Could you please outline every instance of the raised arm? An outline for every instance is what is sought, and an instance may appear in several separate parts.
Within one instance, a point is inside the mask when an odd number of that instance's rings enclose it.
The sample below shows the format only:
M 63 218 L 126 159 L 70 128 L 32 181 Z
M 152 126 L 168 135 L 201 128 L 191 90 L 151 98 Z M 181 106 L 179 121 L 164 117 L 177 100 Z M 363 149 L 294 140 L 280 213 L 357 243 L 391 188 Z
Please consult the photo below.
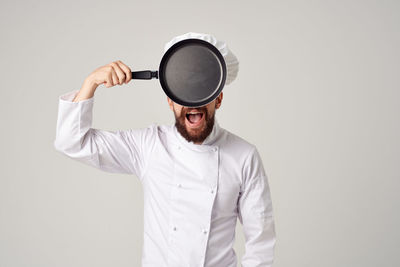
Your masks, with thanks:
M 107 88 L 119 84 L 128 83 L 131 79 L 131 70 L 119 60 L 97 69 L 86 78 L 81 89 L 69 92 L 60 96 L 56 132 L 56 138 L 53 145 L 56 149 L 69 157 L 107 172 L 134 174 L 141 179 L 141 172 L 143 168 L 145 159 L 145 153 L 143 150 L 145 139 L 151 131 L 151 127 L 140 129 L 117 131 L 109 131 L 92 128 L 92 112 L 94 101 L 94 93 L 96 89 L 100 84 L 104 83 Z

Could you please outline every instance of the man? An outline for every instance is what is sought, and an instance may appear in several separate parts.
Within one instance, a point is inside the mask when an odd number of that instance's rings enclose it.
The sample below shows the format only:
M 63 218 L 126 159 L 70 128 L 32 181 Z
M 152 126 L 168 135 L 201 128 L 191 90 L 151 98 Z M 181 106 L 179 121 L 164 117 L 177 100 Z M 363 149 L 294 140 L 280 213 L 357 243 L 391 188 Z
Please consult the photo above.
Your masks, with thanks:
M 144 239 L 142 261 L 142 267 L 182 266 L 230 267 L 237 267 L 237 257 L 233 248 L 237 218 L 243 226 L 245 238 L 245 251 L 241 263 L 243 267 L 265 267 L 272 266 L 275 243 L 276 242 L 271 198 L 267 179 L 260 156 L 255 146 L 219 126 L 215 116 L 216 110 L 221 106 L 223 93 L 207 105 L 196 108 L 182 106 L 167 98 L 169 106 L 175 117 L 175 125 L 159 125 L 153 124 L 145 128 L 120 131 L 108 131 L 92 128 L 92 112 L 95 89 L 102 84 L 109 87 L 128 83 L 131 79 L 131 69 L 121 61 L 116 61 L 94 70 L 85 80 L 81 89 L 60 96 L 55 147 L 59 151 L 72 158 L 107 172 L 133 174 L 139 178 L 143 187 L 144 197 Z M 225 43 L 208 34 L 190 32 L 174 38 L 164 46 L 165 51 L 175 43 L 183 39 L 194 38 L 205 40 L 217 47 L 223 56 L 227 65 L 227 77 L 226 84 L 230 84 L 236 77 L 238 70 L 238 61 Z

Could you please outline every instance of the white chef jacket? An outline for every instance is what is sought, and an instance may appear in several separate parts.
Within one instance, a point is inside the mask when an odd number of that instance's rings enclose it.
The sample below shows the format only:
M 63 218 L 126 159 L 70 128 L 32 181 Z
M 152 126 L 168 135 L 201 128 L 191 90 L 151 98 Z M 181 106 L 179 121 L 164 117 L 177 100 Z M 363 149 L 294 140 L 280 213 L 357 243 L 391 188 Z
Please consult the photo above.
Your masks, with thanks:
M 211 134 L 199 145 L 189 142 L 181 136 L 174 125 L 161 125 L 153 124 L 145 128 L 113 131 L 109 131 L 92 128 L 92 112 L 94 97 L 76 102 L 71 102 L 79 90 L 74 90 L 60 96 L 56 131 L 55 148 L 69 157 L 107 172 L 132 174 L 139 178 L 143 189 L 144 203 L 144 228 L 142 262 L 142 267 L 237 267 L 237 257 L 233 248 L 237 218 L 242 223 L 245 239 L 245 252 L 241 261 L 241 267 L 267 267 L 272 266 L 276 239 L 271 198 L 268 182 L 259 153 L 254 145 L 220 127 L 216 119 Z

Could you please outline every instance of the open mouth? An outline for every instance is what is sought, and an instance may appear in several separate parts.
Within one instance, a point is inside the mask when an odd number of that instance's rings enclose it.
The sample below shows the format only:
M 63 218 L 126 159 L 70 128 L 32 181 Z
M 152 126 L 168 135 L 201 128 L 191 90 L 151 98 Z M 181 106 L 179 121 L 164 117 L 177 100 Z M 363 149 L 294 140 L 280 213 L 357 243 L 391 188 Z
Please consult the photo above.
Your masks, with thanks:
M 204 113 L 199 111 L 190 111 L 188 112 L 187 112 L 185 116 L 186 116 L 186 120 L 189 126 L 191 127 L 195 127 L 200 126 L 204 119 Z

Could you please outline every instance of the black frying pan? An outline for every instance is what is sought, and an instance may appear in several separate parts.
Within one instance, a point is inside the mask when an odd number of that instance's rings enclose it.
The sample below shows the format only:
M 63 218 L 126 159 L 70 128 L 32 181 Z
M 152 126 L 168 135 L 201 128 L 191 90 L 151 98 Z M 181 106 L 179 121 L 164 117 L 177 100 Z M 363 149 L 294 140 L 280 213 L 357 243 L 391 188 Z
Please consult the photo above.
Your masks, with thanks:
M 162 88 L 166 95 L 173 101 L 181 105 L 188 107 L 197 107 L 205 105 L 214 100 L 220 93 L 224 86 L 226 78 L 226 67 L 224 59 L 222 55 L 217 48 L 208 42 L 200 39 L 186 39 L 176 43 L 165 52 L 160 63 L 158 71 L 136 71 L 132 72 L 132 79 L 150 79 L 155 78 L 159 79 Z

